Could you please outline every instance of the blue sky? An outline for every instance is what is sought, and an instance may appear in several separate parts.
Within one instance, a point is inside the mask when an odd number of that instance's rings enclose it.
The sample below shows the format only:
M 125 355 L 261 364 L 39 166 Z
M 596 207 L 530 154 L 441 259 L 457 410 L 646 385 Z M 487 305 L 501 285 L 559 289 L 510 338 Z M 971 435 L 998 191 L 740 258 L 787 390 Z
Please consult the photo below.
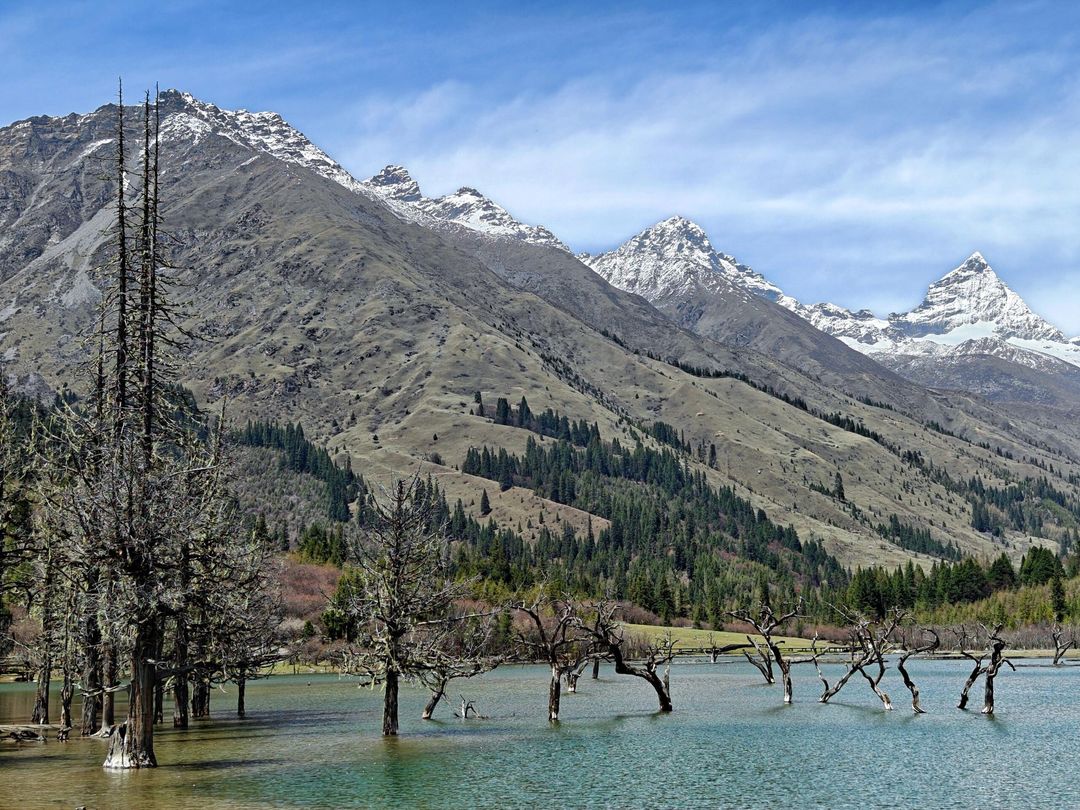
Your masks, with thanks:
M 120 73 L 129 87 L 178 87 L 225 108 L 275 109 L 361 178 L 392 162 L 407 166 L 429 196 L 467 185 L 478 187 L 523 220 L 547 225 L 575 249 L 594 251 L 614 246 L 659 219 L 678 213 L 700 222 L 718 248 L 755 267 L 804 302 L 826 300 L 885 313 L 918 304 L 926 285 L 978 249 L 1033 307 L 1073 335 L 1080 332 L 1080 5 L 1065 3 L 684 3 L 672 10 L 667 3 L 205 3 L 87 3 L 3 0 L 0 9 L 0 121 L 94 109 L 111 98 Z

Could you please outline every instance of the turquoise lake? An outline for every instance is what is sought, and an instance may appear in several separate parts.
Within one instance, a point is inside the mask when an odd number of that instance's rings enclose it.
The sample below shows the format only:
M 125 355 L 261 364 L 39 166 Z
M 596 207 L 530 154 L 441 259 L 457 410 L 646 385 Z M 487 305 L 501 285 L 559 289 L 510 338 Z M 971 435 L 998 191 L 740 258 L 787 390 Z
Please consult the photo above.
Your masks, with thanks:
M 910 666 L 929 714 L 915 716 L 899 676 L 891 669 L 884 684 L 897 709 L 887 713 L 862 679 L 854 679 L 828 706 L 816 703 L 820 688 L 812 667 L 795 666 L 795 704 L 783 706 L 780 686 L 767 686 L 746 663 L 734 661 L 677 664 L 671 669 L 674 714 L 656 715 L 654 694 L 644 682 L 603 669 L 599 682 L 583 677 L 577 694 L 563 695 L 562 722 L 553 728 L 545 722 L 547 674 L 541 667 L 505 667 L 482 678 L 456 683 L 432 722 L 418 719 L 427 694 L 418 688 L 403 689 L 401 737 L 383 740 L 378 734 L 382 696 L 344 678 L 325 675 L 279 676 L 248 685 L 246 721 L 231 719 L 235 689 L 212 695 L 212 718 L 180 733 L 164 726 L 156 739 L 159 770 L 125 774 L 101 769 L 106 741 L 73 739 L 70 743 L 0 744 L 0 807 L 256 808 L 449 807 L 491 808 L 652 807 L 1080 807 L 1075 782 L 1080 759 L 1080 667 L 1052 668 L 1036 661 L 1018 662 L 1018 672 L 1003 671 L 997 682 L 997 715 L 981 716 L 981 684 L 972 692 L 974 712 L 954 708 L 969 666 L 959 661 L 924 661 Z M 32 703 L 32 686 L 0 683 L 0 722 L 26 722 Z M 462 691 L 488 719 L 463 722 L 451 716 Z

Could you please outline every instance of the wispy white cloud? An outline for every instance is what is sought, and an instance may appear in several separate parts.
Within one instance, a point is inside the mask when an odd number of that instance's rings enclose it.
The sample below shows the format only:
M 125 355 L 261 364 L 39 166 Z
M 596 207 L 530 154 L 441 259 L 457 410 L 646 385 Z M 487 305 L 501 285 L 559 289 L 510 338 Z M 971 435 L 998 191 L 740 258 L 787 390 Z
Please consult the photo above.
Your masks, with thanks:
M 927 283 L 979 248 L 1018 279 L 1067 271 L 1080 251 L 1080 234 L 1073 225 L 1080 210 L 1080 118 L 1074 56 L 1059 38 L 1045 37 L 1040 48 L 1017 36 L 1015 10 L 1003 7 L 923 24 L 916 17 L 852 21 L 821 17 L 768 26 L 735 48 L 675 71 L 645 54 L 637 75 L 611 77 L 602 69 L 540 90 L 458 81 L 433 84 L 405 97 L 368 97 L 354 108 L 352 139 L 340 151 L 347 166 L 362 175 L 392 161 L 407 164 L 428 193 L 442 193 L 464 184 L 478 186 L 523 219 L 550 226 L 575 248 L 608 248 L 656 220 L 677 212 L 701 221 L 721 247 L 754 264 L 798 296 L 864 307 L 868 302 L 912 304 Z M 1080 313 L 1055 308 L 1061 325 L 1080 331 Z

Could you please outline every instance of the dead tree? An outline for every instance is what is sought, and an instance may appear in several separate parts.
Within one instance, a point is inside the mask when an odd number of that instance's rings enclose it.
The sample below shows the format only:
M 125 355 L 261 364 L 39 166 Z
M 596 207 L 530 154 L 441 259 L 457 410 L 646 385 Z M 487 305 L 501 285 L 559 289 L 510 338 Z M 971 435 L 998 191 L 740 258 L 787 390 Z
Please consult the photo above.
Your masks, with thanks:
M 919 690 L 906 669 L 906 663 L 912 657 L 935 651 L 940 645 L 940 638 L 934 630 L 922 629 L 922 633 L 929 634 L 932 638 L 931 642 L 921 646 L 914 644 L 902 654 L 898 660 L 897 667 L 904 681 L 906 687 L 912 695 L 912 709 L 917 714 L 926 712 L 921 706 Z
M 1069 634 L 1067 638 L 1060 624 L 1054 624 L 1051 634 L 1055 651 L 1053 661 L 1053 666 L 1060 666 L 1063 658 L 1069 649 L 1075 647 L 1077 643 L 1077 639 L 1074 630 L 1070 630 Z
M 645 680 L 653 689 L 656 694 L 660 712 L 667 713 L 673 710 L 670 692 L 670 664 L 674 656 L 676 643 L 670 633 L 647 646 L 642 665 L 629 663 L 624 653 L 625 640 L 621 626 L 616 617 L 618 606 L 613 602 L 605 600 L 593 605 L 594 617 L 591 623 L 580 623 L 592 637 L 598 652 L 613 662 L 616 674 L 630 675 Z M 664 676 L 656 672 L 661 665 L 665 667 Z
M 224 461 L 218 440 L 209 448 L 198 432 L 202 416 L 179 400 L 170 381 L 178 375 L 179 316 L 170 304 L 159 270 L 165 266 L 159 247 L 157 116 L 148 97 L 143 106 L 141 207 L 130 202 L 127 189 L 140 186 L 126 164 L 124 106 L 118 104 L 115 188 L 116 211 L 112 260 L 100 272 L 104 292 L 95 343 L 100 347 L 93 373 L 91 407 L 67 407 L 57 419 L 56 438 L 42 453 L 53 473 L 43 505 L 65 537 L 67 565 L 78 566 L 81 581 L 79 647 L 101 651 L 99 682 L 97 661 L 83 654 L 84 698 L 102 697 L 102 731 L 111 736 L 106 768 L 156 767 L 154 744 L 155 693 L 161 680 L 177 671 L 176 661 L 164 660 L 171 646 L 165 642 L 176 614 L 186 608 L 187 590 L 178 577 L 184 550 L 197 543 L 211 552 L 215 562 L 200 569 L 201 586 L 218 612 L 229 614 L 241 571 L 250 561 L 232 550 L 244 545 L 237 537 L 233 504 L 223 480 Z M 113 694 L 122 689 L 128 692 L 127 719 L 113 729 Z
M 957 638 L 959 652 L 973 663 L 973 667 L 963 687 L 957 707 L 962 710 L 966 709 L 971 689 L 980 677 L 984 677 L 984 705 L 981 713 L 989 715 L 994 713 L 994 681 L 1002 665 L 1006 664 L 1015 671 L 1015 666 L 1004 654 L 1006 643 L 1000 635 L 1004 625 L 999 623 L 991 629 L 981 623 L 979 626 L 986 639 L 985 648 L 977 653 L 966 650 L 968 633 L 965 627 L 953 631 Z M 974 640 L 978 640 L 977 633 Z
M 978 655 L 967 650 L 967 643 L 968 632 L 966 627 L 962 626 L 958 630 L 954 629 L 953 633 L 957 638 L 957 649 L 962 656 L 973 663 L 972 669 L 962 689 L 957 708 L 962 710 L 966 709 L 970 690 L 984 671 L 983 663 L 986 656 L 986 650 L 980 651 Z
M 1003 652 L 1007 643 L 1000 637 L 1001 625 L 997 625 L 992 632 L 983 627 L 987 634 L 989 647 L 990 661 L 984 671 L 984 706 L 982 710 L 982 714 L 993 715 L 995 706 L 994 697 L 994 681 L 1002 665 L 1007 663 L 1015 672 L 1015 667 L 1009 659 L 1005 657 Z
M 531 625 L 531 634 L 518 633 L 518 643 L 531 660 L 540 660 L 549 666 L 551 675 L 548 696 L 548 720 L 553 723 L 558 722 L 561 696 L 561 685 L 564 669 L 572 661 L 574 666 L 587 657 L 589 637 L 583 630 L 578 608 L 574 601 L 568 597 L 554 598 L 547 595 L 542 587 L 536 598 L 529 604 L 522 602 L 514 604 L 512 608 L 526 617 Z
M 493 670 L 502 663 L 503 657 L 491 649 L 493 630 L 492 616 L 481 619 L 472 619 L 459 622 L 453 633 L 445 638 L 443 647 L 433 659 L 429 669 L 419 675 L 419 680 L 430 689 L 431 694 L 422 714 L 422 719 L 429 720 L 446 693 L 447 688 L 451 681 L 459 679 L 468 679 Z
M 773 672 L 773 659 L 770 653 L 762 649 L 756 640 L 751 635 L 745 636 L 754 649 L 755 653 L 753 656 L 748 650 L 743 650 L 742 653 L 748 662 L 756 668 L 761 673 L 767 684 L 775 684 L 775 678 Z
M 565 679 L 568 693 L 576 693 L 579 678 L 591 660 L 599 661 L 592 656 L 586 654 L 576 661 L 568 661 L 563 668 L 563 675 Z
M 354 630 L 355 643 L 346 651 L 344 660 L 346 671 L 363 676 L 371 686 L 382 685 L 384 694 L 382 732 L 386 737 L 399 733 L 398 707 L 399 679 L 418 678 L 432 671 L 442 659 L 447 637 L 466 616 L 453 612 L 452 606 L 467 595 L 468 583 L 454 581 L 449 570 L 448 542 L 443 525 L 438 522 L 437 501 L 417 473 L 410 480 L 399 480 L 379 499 L 373 498 L 370 507 L 372 517 L 360 533 L 350 538 L 350 556 L 356 581 L 336 603 Z
M 769 603 L 763 602 L 756 617 L 748 610 L 732 611 L 728 614 L 739 621 L 749 623 L 762 638 L 772 659 L 762 651 L 755 640 L 748 635 L 748 639 L 765 663 L 760 663 L 752 659 L 748 652 L 743 652 L 747 659 L 760 670 L 768 683 L 775 683 L 771 664 L 774 660 L 782 675 L 784 690 L 783 703 L 790 704 L 793 698 L 793 690 L 790 672 L 791 662 L 783 656 L 778 643 L 772 638 L 775 630 L 800 614 L 802 607 L 801 601 L 792 609 L 778 617 Z
M 886 671 L 886 657 L 891 649 L 891 637 L 906 615 L 901 609 L 893 609 L 885 620 L 873 620 L 861 615 L 834 606 L 834 610 L 849 622 L 849 659 L 847 671 L 831 687 L 821 671 L 816 635 L 811 645 L 812 653 L 811 657 L 823 686 L 819 702 L 828 703 L 847 683 L 856 673 L 861 674 L 887 711 L 892 709 L 891 699 L 880 686 Z

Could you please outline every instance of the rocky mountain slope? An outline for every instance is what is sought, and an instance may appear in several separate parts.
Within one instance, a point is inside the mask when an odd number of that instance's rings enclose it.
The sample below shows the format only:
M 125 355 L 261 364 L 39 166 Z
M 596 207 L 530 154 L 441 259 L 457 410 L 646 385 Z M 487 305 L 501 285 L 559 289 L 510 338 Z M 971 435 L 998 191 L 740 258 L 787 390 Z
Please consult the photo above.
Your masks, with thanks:
M 475 413 L 474 394 L 491 403 L 500 396 L 596 423 L 603 437 L 631 444 L 658 420 L 674 427 L 686 444 L 683 461 L 716 486 L 729 485 L 780 524 L 821 541 L 847 565 L 928 559 L 889 540 L 877 530 L 892 516 L 973 554 L 1018 553 L 1040 538 L 1011 528 L 996 537 L 971 528 L 971 505 L 949 481 L 979 476 L 988 486 L 1048 475 L 1063 493 L 1080 490 L 1080 437 L 1032 411 L 1017 417 L 970 396 L 930 392 L 906 382 L 760 295 L 762 324 L 784 314 L 775 333 L 823 340 L 823 357 L 842 356 L 852 369 L 817 361 L 824 377 L 747 346 L 718 342 L 681 326 L 639 296 L 616 289 L 560 246 L 462 225 L 430 226 L 353 178 L 275 115 L 223 111 L 176 92 L 165 96 L 162 189 L 167 230 L 175 237 L 171 262 L 188 329 L 205 337 L 185 348 L 185 383 L 208 405 L 228 396 L 232 416 L 302 421 L 310 437 L 349 458 L 375 484 L 424 462 L 451 499 L 461 498 L 472 515 L 485 488 L 496 520 L 534 534 L 539 514 L 583 533 L 590 514 L 514 486 L 505 491 L 459 470 L 468 448 L 486 445 L 521 453 L 531 433 Z M 20 380 L 31 374 L 50 387 L 80 389 L 85 336 L 105 285 L 115 187 L 106 170 L 117 108 L 109 104 L 91 114 L 32 119 L 0 129 L 0 352 Z M 830 489 L 837 471 L 843 471 L 846 497 L 840 500 Z M 131 144 L 137 132 L 134 109 L 128 110 Z

